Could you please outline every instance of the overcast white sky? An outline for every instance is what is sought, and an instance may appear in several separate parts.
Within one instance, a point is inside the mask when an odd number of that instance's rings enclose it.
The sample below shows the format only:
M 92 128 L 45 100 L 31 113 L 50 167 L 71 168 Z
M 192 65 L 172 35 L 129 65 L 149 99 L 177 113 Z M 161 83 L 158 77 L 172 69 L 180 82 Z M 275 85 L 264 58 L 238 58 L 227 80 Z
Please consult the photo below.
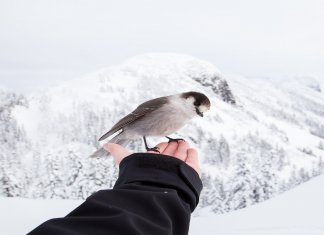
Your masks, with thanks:
M 36 88 L 50 86 L 64 80 L 74 78 L 103 67 L 119 63 L 128 58 L 139 54 L 153 52 L 171 52 L 188 54 L 211 62 L 225 73 L 253 76 L 271 77 L 291 75 L 311 75 L 324 78 L 324 0 L 209 0 L 184 1 L 180 0 L 121 0 L 117 1 L 101 0 L 20 0 L 0 0 L 0 83 L 17 91 L 29 92 Z

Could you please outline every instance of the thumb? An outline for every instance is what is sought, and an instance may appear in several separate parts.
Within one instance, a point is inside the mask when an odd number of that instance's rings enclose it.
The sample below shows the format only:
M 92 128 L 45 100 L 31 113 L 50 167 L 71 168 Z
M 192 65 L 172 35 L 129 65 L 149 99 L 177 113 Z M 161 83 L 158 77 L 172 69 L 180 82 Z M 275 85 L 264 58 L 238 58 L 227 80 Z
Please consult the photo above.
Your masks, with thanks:
M 115 161 L 116 165 L 120 165 L 119 164 L 123 159 L 129 155 L 130 155 L 130 152 L 122 146 L 117 144 L 112 143 L 108 143 L 104 145 L 103 148 L 111 154 Z

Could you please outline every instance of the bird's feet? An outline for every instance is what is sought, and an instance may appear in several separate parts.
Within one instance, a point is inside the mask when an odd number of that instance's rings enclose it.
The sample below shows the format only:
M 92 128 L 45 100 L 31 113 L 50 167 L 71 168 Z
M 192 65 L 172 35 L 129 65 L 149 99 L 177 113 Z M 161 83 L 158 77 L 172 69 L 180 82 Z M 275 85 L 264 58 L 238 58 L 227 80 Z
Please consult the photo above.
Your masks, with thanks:
M 149 151 L 153 151 L 159 153 L 160 153 L 159 148 L 158 147 L 154 147 L 152 148 L 148 147 L 147 140 L 146 142 L 146 138 L 144 135 L 143 138 L 146 150 Z
M 168 143 L 173 142 L 186 141 L 184 139 L 180 138 L 173 138 L 166 136 L 165 137 L 169 140 Z
M 152 148 L 146 147 L 146 150 L 149 151 L 153 151 L 159 153 L 160 153 L 159 148 L 160 147 L 154 147 Z

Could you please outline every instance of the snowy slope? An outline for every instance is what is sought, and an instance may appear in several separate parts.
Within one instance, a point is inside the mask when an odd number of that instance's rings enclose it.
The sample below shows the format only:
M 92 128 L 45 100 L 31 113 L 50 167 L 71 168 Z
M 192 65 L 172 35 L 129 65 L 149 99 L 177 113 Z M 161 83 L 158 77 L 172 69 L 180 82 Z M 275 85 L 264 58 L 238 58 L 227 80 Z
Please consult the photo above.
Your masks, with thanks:
M 110 159 L 89 159 L 88 157 L 99 145 L 97 139 L 118 120 L 145 100 L 161 96 L 192 90 L 204 92 L 211 98 L 212 108 L 204 118 L 196 118 L 188 125 L 175 134 L 189 140 L 191 144 L 199 150 L 204 171 L 203 180 L 206 187 L 203 191 L 200 206 L 208 208 L 216 213 L 221 213 L 242 208 L 265 200 L 291 188 L 323 172 L 324 143 L 324 104 L 323 81 L 313 78 L 290 78 L 285 80 L 249 79 L 243 77 L 222 75 L 215 66 L 205 61 L 185 55 L 169 54 L 148 54 L 129 59 L 123 63 L 88 74 L 82 78 L 69 81 L 45 91 L 32 94 L 25 98 L 26 102 L 8 100 L 11 112 L 6 112 L 0 126 L 4 139 L 0 159 L 1 178 L 0 183 L 0 195 L 44 198 L 83 199 L 100 188 L 113 185 L 117 172 Z M 129 147 L 135 151 L 143 151 L 143 145 L 140 140 Z M 152 146 L 159 140 L 150 137 L 149 141 Z
M 324 218 L 323 220 L 324 205 L 323 201 L 324 195 L 324 175 L 312 179 L 312 180 L 285 193 L 269 200 L 247 208 L 221 215 L 214 215 L 208 214 L 197 217 L 192 220 L 190 234 L 201 234 L 204 228 L 203 234 L 249 235 L 268 235 L 272 234 L 281 235 L 324 235 Z
M 196 216 L 192 217 L 190 228 L 190 235 L 207 234 L 248 235 L 266 235 L 270 234 L 283 235 L 324 235 L 324 225 L 323 221 L 324 205 L 323 201 L 324 195 L 324 191 L 323 187 L 324 181 L 324 176 L 319 176 L 304 184 L 295 188 L 292 190 L 269 200 L 247 208 L 221 215 L 216 215 L 200 211 L 200 217 Z M 63 200 L 35 200 L 16 198 L 0 198 L 0 219 L 1 223 L 0 230 L 0 234 L 13 235 L 24 234 L 46 220 L 57 217 L 61 217 L 65 215 L 81 203 L 83 201 Z

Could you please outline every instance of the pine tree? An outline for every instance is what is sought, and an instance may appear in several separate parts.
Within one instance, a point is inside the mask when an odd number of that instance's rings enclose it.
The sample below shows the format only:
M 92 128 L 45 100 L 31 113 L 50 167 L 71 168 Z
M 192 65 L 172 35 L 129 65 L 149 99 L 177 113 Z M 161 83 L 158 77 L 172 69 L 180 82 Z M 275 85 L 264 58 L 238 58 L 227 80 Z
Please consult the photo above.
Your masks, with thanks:
M 228 167 L 230 163 L 230 149 L 229 145 L 227 141 L 222 134 L 220 137 L 218 148 L 218 154 L 220 161 L 223 166 Z
M 228 207 L 234 210 L 240 209 L 252 204 L 251 196 L 252 192 L 251 187 L 252 183 L 251 172 L 247 164 L 247 158 L 246 154 L 242 153 L 240 153 L 236 155 L 236 163 L 234 169 L 235 169 L 234 173 L 231 178 L 229 184 L 231 191 L 229 195 L 228 196 L 228 202 L 227 200 Z
M 322 150 L 324 150 L 324 145 L 322 141 L 320 141 L 318 145 L 318 148 Z
M 13 196 L 20 196 L 24 194 L 26 190 L 27 183 L 24 170 L 22 165 L 21 158 L 22 153 L 26 152 L 29 144 L 26 140 L 25 132 L 20 128 L 15 120 L 12 115 L 12 110 L 17 106 L 26 106 L 27 104 L 25 99 L 23 96 L 19 96 L 13 93 L 1 90 L 0 91 L 0 141 L 1 145 L 0 150 L 0 193 L 6 196 L 12 197 Z

